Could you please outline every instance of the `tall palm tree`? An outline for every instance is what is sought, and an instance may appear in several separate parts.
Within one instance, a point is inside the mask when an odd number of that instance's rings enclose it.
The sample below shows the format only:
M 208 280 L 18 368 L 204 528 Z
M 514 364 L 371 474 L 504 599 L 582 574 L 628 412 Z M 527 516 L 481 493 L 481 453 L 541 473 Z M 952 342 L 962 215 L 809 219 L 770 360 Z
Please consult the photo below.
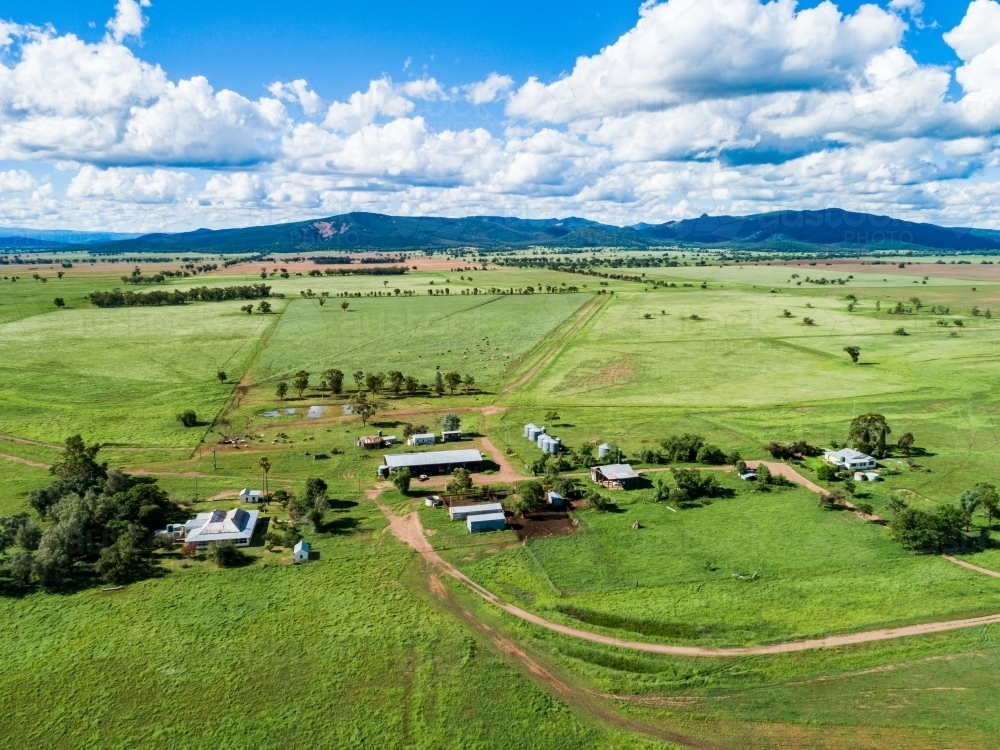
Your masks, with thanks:
M 263 473 L 263 481 L 265 502 L 269 495 L 267 483 L 267 477 L 271 467 L 268 457 L 264 456 L 259 459 L 259 464 Z

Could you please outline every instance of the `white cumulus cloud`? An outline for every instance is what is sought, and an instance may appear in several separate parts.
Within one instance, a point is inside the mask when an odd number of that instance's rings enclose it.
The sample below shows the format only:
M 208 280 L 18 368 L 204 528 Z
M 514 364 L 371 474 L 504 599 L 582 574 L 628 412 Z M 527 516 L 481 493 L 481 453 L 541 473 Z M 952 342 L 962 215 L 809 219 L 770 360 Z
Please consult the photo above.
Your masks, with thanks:
M 502 94 L 510 90 L 514 84 L 514 79 L 508 75 L 503 75 L 493 72 L 485 80 L 474 83 L 467 87 L 467 99 L 475 105 L 494 102 Z
M 115 11 L 115 16 L 108 21 L 106 25 L 110 36 L 115 42 L 120 43 L 130 37 L 140 37 L 148 21 L 141 9 L 152 6 L 150 0 L 118 0 Z

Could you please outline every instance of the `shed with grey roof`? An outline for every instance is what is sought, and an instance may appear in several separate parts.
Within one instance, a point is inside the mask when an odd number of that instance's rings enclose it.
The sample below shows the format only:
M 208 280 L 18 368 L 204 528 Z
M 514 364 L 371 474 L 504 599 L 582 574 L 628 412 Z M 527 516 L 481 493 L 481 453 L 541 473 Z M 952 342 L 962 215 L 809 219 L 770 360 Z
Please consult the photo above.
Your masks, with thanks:
M 506 515 L 502 512 L 469 516 L 466 521 L 468 532 L 473 533 L 503 530 L 506 526 Z
M 629 464 L 613 464 L 604 466 L 594 467 L 591 470 L 592 479 L 595 483 L 608 489 L 630 489 L 635 486 L 639 478 L 639 474 L 634 471 Z
M 488 503 L 484 504 L 465 506 L 453 506 L 449 508 L 449 515 L 451 520 L 464 520 L 471 516 L 477 515 L 503 513 L 502 503 Z
M 390 472 L 398 468 L 407 467 L 413 472 L 429 474 L 448 474 L 459 468 L 463 468 L 471 472 L 478 472 L 482 470 L 483 456 L 478 450 L 466 449 L 465 450 L 435 451 L 389 455 L 384 455 L 384 464 Z

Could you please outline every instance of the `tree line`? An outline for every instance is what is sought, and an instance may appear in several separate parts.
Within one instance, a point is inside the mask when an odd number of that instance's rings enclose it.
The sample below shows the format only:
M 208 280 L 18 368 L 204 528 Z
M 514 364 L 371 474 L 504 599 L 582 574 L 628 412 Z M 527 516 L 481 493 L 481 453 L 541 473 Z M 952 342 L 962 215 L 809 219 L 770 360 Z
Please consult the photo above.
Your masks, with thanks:
M 228 287 L 197 287 L 185 291 L 177 290 L 152 290 L 148 292 L 138 292 L 115 290 L 93 292 L 86 297 L 93 305 L 103 308 L 142 306 L 180 305 L 189 302 L 203 301 L 208 302 L 258 299 L 271 297 L 271 287 L 264 284 L 254 284 Z

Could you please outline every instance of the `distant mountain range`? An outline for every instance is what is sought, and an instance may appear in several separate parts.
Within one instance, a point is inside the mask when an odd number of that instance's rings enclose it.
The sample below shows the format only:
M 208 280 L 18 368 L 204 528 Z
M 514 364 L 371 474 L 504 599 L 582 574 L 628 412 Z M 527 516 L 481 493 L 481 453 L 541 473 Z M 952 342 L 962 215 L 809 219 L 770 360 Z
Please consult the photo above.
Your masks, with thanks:
M 949 251 L 1000 252 L 1000 232 L 966 228 L 951 228 L 835 209 L 817 211 L 785 211 L 745 216 L 707 216 L 655 225 L 647 224 L 620 227 L 578 218 L 536 220 L 491 216 L 473 216 L 461 218 L 403 217 L 357 212 L 314 220 L 266 226 L 125 237 L 117 236 L 66 239 L 50 236 L 0 238 L 0 248 L 59 248 L 87 242 L 87 250 L 98 253 L 199 251 L 219 253 L 252 252 L 441 250 L 463 247 L 496 250 L 531 247 L 574 248 L 618 247 L 623 248 L 650 248 L 674 246 L 697 246 L 804 251 L 821 247 L 866 250 L 901 248 Z M 37 244 L 4 244 L 31 241 Z M 0 235 L 13 233 L 0 228 Z

